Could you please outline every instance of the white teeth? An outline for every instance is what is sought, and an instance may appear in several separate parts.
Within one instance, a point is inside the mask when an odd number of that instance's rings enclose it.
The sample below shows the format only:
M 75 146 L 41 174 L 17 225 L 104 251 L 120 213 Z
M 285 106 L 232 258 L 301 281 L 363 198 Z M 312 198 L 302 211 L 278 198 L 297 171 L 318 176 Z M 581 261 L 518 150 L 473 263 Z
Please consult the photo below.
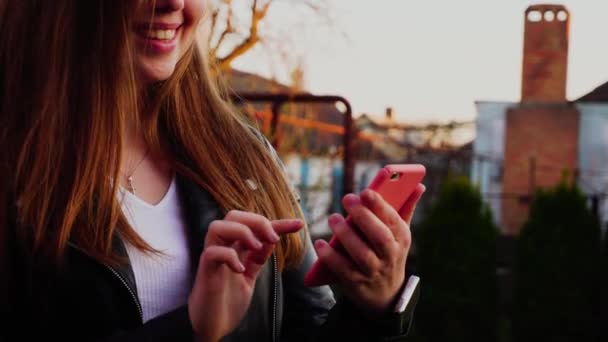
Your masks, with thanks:
M 148 30 L 146 33 L 146 37 L 151 39 L 164 40 L 171 40 L 175 37 L 176 31 L 175 29 L 169 30 L 162 30 L 151 29 L 153 30 Z

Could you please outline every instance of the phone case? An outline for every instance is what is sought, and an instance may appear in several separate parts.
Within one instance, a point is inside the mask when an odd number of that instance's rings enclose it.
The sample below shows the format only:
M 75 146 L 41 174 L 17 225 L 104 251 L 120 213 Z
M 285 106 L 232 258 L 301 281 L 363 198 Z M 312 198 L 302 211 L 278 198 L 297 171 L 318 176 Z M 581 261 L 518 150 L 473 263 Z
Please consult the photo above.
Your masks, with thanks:
M 398 213 L 409 197 L 414 191 L 425 175 L 425 166 L 418 164 L 389 164 L 380 170 L 368 187 L 369 188 L 379 193 Z M 319 286 L 334 283 L 335 279 L 334 277 L 324 264 L 317 260 L 306 275 L 304 281 L 305 286 Z M 337 238 L 332 237 L 329 243 L 335 250 L 348 257 L 347 253 Z M 351 223 L 350 217 L 346 217 L 347 222 Z M 360 233 L 363 239 L 362 233 Z

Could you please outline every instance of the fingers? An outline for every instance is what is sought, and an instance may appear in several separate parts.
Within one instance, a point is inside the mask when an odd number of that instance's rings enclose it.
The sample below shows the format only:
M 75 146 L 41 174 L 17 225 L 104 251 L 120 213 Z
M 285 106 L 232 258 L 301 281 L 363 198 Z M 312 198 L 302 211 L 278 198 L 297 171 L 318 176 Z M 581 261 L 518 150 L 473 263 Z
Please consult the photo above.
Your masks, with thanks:
M 257 276 L 261 268 L 266 262 L 271 255 L 276 244 L 264 244 L 263 249 L 256 251 L 250 251 L 244 259 L 244 263 L 247 275 L 252 277 Z M 275 220 L 270 222 L 274 230 L 280 235 L 297 232 L 304 226 L 303 221 L 298 219 L 285 219 L 281 220 Z
M 315 243 L 315 247 L 320 261 L 328 268 L 330 272 L 336 275 L 341 281 L 348 280 L 362 279 L 363 277 L 360 273 L 356 271 L 353 264 L 349 260 L 334 249 L 324 240 L 317 240 Z
M 351 194 L 344 197 L 343 202 L 345 208 L 356 227 L 361 231 L 375 251 L 378 256 L 382 257 L 390 254 L 394 247 L 396 240 L 394 233 L 389 229 L 388 224 L 397 224 L 400 219 L 393 208 L 394 216 L 390 219 L 398 222 L 382 222 L 379 217 L 368 208 L 364 206 L 358 196 Z M 386 210 L 392 209 L 389 205 L 389 209 L 381 209 Z M 380 196 L 376 194 L 378 198 Z
M 270 221 L 265 217 L 254 213 L 232 210 L 227 214 L 223 220 L 218 220 L 214 221 L 210 224 L 205 243 L 206 248 L 215 245 L 230 247 L 235 251 L 238 259 L 239 255 L 246 270 L 248 276 L 255 277 L 261 268 L 266 262 L 272 253 L 277 242 L 280 242 L 280 235 L 298 232 L 304 225 L 304 221 L 297 219 L 286 219 Z
M 400 225 L 402 220 L 397 211 L 383 199 L 381 195 L 373 190 L 367 189 L 361 193 L 361 201 L 374 215 L 378 217 L 379 220 L 385 223 L 387 227 L 393 231 Z
M 361 193 L 361 200 L 366 207 L 384 223 L 393 234 L 395 240 L 399 242 L 402 246 L 409 246 L 411 238 L 411 233 L 409 227 L 409 223 L 413 214 L 413 210 L 416 204 L 421 197 L 425 189 L 423 185 L 419 184 L 408 198 L 403 206 L 401 211 L 406 216 L 405 218 L 383 199 L 381 195 L 374 191 L 368 189 Z
M 268 243 L 277 243 L 280 239 L 278 235 L 274 230 L 269 220 L 263 216 L 253 213 L 234 210 L 230 210 L 223 220 L 237 222 L 247 227 L 262 241 Z
M 329 226 L 333 233 L 341 243 L 346 252 L 350 257 L 360 271 L 369 276 L 373 271 L 379 267 L 380 261 L 377 255 L 372 249 L 372 247 L 366 244 L 357 232 L 356 228 L 351 227 L 341 215 L 335 214 L 329 217 Z
M 238 222 L 216 220 L 210 223 L 207 237 L 205 243 L 207 245 L 214 245 L 231 246 L 237 242 L 241 245 L 246 246 L 251 249 L 258 250 L 264 247 L 262 243 L 248 227 Z
M 233 271 L 237 273 L 242 273 L 245 271 L 245 267 L 240 261 L 236 251 L 232 248 L 223 246 L 218 246 L 216 245 L 207 247 L 201 256 L 201 263 L 205 268 L 210 269 L 216 269 L 222 265 L 226 265 Z
M 299 219 L 283 219 L 271 221 L 272 227 L 277 234 L 282 235 L 287 234 L 294 233 L 298 231 L 304 227 L 304 222 Z
M 225 220 L 238 222 L 248 227 L 252 230 L 257 237 L 264 242 L 271 243 L 276 243 L 280 240 L 279 235 L 287 234 L 296 232 L 301 229 L 304 225 L 303 221 L 299 219 L 285 219 L 270 221 L 264 216 L 254 213 L 232 210 L 226 215 Z
M 413 216 L 416 206 L 418 202 L 426 190 L 426 187 L 422 184 L 418 184 L 413 193 L 411 194 L 406 202 L 402 207 L 399 212 L 400 217 L 409 225 Z
M 263 266 L 271 255 L 274 249 L 275 245 L 271 244 L 265 244 L 261 251 L 251 251 L 247 252 L 243 260 L 243 263 L 246 269 L 246 275 L 254 279 L 260 271 Z

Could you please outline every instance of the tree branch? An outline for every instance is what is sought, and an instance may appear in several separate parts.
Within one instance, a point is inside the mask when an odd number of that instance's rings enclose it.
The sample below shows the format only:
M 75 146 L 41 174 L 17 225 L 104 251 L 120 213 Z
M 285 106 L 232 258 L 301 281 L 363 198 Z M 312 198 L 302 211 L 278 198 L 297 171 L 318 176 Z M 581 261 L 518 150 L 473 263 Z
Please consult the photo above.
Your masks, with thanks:
M 265 24 L 270 7 L 274 4 L 280 5 L 280 1 L 274 0 L 214 0 L 215 10 L 212 14 L 212 27 L 209 42 L 209 52 L 219 68 L 224 70 L 229 69 L 233 61 L 246 53 L 261 42 L 266 42 L 272 39 L 270 35 L 277 30 L 270 28 Z M 292 6 L 306 9 L 314 16 L 321 19 L 324 25 L 331 26 L 332 19 L 329 14 L 327 0 L 296 0 Z M 293 37 L 289 34 L 283 38 L 275 45 L 282 45 L 288 43 Z M 273 51 L 278 48 L 272 47 Z
M 223 43 L 223 42 L 228 35 L 234 33 L 235 31 L 232 21 L 233 14 L 232 1 L 230 0 L 228 5 L 229 5 L 226 22 L 226 27 L 222 33 L 214 47 L 211 51 L 212 56 L 216 56 L 218 51 Z
M 211 16 L 211 25 L 209 34 L 208 38 L 208 42 L 209 46 L 211 46 L 211 42 L 215 34 L 215 32 L 217 25 L 217 20 L 219 13 L 219 8 L 216 8 L 213 12 Z M 213 52 L 215 52 L 215 49 L 213 49 Z
M 253 0 L 251 8 L 251 23 L 248 37 L 243 40 L 242 42 L 235 46 L 231 52 L 224 56 L 217 59 L 219 65 L 221 69 L 225 69 L 229 68 L 232 61 L 242 55 L 254 46 L 260 41 L 259 30 L 259 24 L 265 17 L 273 1 L 271 0 L 265 3 L 262 7 L 258 9 L 258 0 Z

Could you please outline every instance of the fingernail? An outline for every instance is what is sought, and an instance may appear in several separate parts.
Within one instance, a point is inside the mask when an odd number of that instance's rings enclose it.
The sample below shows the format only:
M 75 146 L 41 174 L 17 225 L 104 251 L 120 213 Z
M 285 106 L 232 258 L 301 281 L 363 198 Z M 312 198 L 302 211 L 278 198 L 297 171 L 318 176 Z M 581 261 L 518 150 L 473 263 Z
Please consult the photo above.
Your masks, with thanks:
M 361 199 L 367 202 L 373 201 L 375 198 L 375 193 L 373 190 L 367 189 L 361 194 Z
M 262 249 L 263 245 L 260 241 L 256 240 L 255 239 L 254 246 L 257 250 L 258 250 Z
M 360 201 L 357 195 L 352 194 L 349 194 L 344 197 L 344 203 L 345 207 L 349 208 L 354 206 L 361 202 Z
M 280 239 L 279 235 L 277 234 L 275 233 L 277 232 L 272 232 L 271 235 L 271 240 L 273 243 L 277 243 Z
M 321 249 L 325 247 L 326 242 L 324 240 L 320 239 L 315 241 L 315 246 L 317 249 Z
M 337 214 L 333 214 L 335 215 L 331 215 L 328 220 L 329 224 L 333 226 L 334 225 L 338 224 L 341 220 L 341 216 Z
M 245 271 L 245 266 L 241 263 L 239 263 L 239 269 L 241 273 Z

